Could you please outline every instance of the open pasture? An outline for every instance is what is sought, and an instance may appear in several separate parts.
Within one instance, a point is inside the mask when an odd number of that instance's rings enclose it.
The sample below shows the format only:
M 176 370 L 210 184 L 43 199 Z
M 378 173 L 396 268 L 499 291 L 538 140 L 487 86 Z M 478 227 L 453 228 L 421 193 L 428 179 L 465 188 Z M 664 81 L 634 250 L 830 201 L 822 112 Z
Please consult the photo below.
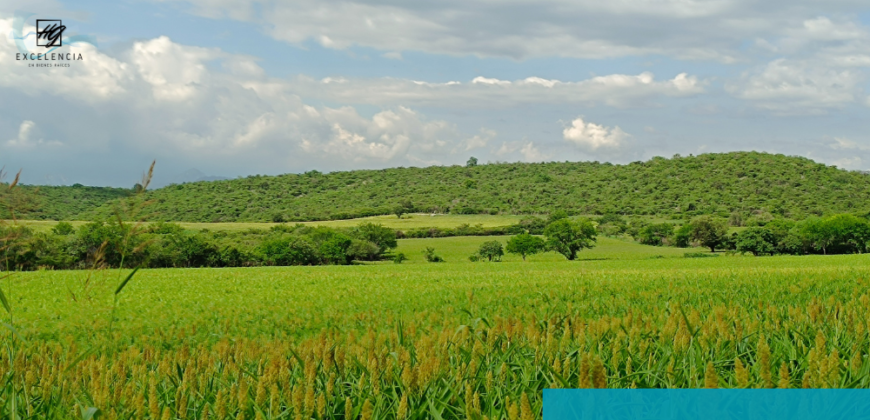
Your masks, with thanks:
M 541 388 L 554 387 L 870 387 L 868 324 L 870 320 L 870 269 L 865 255 L 749 258 L 729 257 L 466 263 L 464 250 L 445 255 L 447 263 L 398 265 L 141 270 L 114 300 L 116 287 L 129 271 L 67 271 L 18 273 L 1 281 L 13 314 L 4 318 L 20 335 L 3 330 L 5 350 L 0 358 L 2 415 L 6 418 L 14 405 L 21 418 L 80 418 L 83 409 L 98 407 L 106 418 L 217 419 L 337 418 L 388 419 L 456 418 L 523 419 L 540 418 Z M 410 254 L 424 244 L 402 240 L 399 250 Z

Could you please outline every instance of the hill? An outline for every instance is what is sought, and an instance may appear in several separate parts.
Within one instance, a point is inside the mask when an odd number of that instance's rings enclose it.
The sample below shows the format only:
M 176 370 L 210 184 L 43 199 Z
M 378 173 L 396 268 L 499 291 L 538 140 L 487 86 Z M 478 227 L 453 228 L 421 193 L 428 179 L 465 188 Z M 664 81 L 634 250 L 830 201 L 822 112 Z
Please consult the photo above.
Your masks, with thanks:
M 562 209 L 574 214 L 596 214 L 613 213 L 682 217 L 704 214 L 727 216 L 734 212 L 748 215 L 761 212 L 793 218 L 836 212 L 865 212 L 870 209 L 870 176 L 817 163 L 806 158 L 753 152 L 733 152 L 683 157 L 661 158 L 621 165 L 593 162 L 516 163 L 478 165 L 473 167 L 443 166 L 336 172 L 325 174 L 316 171 L 275 176 L 252 176 L 232 180 L 189 183 L 161 188 L 147 193 L 155 220 L 194 222 L 299 221 L 343 219 L 392 213 L 402 201 L 414 211 L 466 214 L 540 214 Z M 110 214 L 110 203 L 79 213 L 76 218 L 87 219 Z M 55 213 L 73 214 L 73 210 Z
M 14 203 L 16 217 L 37 220 L 77 220 L 81 218 L 83 213 L 93 211 L 97 208 L 113 201 L 130 195 L 132 190 L 123 188 L 99 187 L 84 186 L 79 183 L 72 186 L 42 186 L 20 185 L 10 192 L 5 188 L 0 188 L 0 203 Z M 11 215 L 8 208 L 0 208 L 0 218 L 8 219 Z

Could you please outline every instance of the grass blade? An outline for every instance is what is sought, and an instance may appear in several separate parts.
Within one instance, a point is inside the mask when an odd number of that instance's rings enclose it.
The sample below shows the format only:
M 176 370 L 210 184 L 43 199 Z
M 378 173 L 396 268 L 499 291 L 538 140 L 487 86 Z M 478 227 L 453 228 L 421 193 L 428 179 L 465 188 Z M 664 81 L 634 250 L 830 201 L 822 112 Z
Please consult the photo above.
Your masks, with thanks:
M 6 309 L 7 313 L 11 314 L 11 308 L 5 295 L 2 290 L 2 288 L 0 288 L 0 303 L 2 303 L 3 307 Z
M 119 285 L 114 294 L 117 296 L 124 288 L 136 273 L 139 269 L 139 267 L 136 267 Z

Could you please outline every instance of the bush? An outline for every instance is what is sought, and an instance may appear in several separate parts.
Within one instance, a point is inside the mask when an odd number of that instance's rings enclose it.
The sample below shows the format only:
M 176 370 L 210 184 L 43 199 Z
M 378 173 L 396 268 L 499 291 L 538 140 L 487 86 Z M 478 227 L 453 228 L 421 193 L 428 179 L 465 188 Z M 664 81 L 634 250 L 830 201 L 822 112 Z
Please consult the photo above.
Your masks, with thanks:
M 445 262 L 444 259 L 436 254 L 434 248 L 430 247 L 426 247 L 426 248 L 423 253 L 427 261 L 432 263 Z
M 694 252 L 688 252 L 684 254 L 684 258 L 703 258 L 714 257 L 718 257 L 719 255 L 708 253 Z
M 371 261 L 376 260 L 381 255 L 380 248 L 374 242 L 358 239 L 353 239 L 346 251 L 347 256 L 350 260 Z
M 70 235 L 75 233 L 75 228 L 69 222 L 61 221 L 54 226 L 51 230 L 55 235 L 64 236 Z
M 397 253 L 393 258 L 393 262 L 396 264 L 401 264 L 402 262 L 407 260 L 407 258 L 404 253 Z

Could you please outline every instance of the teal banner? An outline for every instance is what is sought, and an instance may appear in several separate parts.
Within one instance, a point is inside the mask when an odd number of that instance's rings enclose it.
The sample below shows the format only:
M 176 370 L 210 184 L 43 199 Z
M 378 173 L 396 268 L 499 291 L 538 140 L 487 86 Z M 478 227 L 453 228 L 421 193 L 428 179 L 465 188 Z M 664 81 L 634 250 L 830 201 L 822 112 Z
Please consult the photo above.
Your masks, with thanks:
M 752 389 L 544 389 L 543 394 L 543 420 L 567 419 L 598 420 L 759 420 L 799 420 L 870 419 L 870 390 L 836 390 L 806 389 L 796 390 Z

